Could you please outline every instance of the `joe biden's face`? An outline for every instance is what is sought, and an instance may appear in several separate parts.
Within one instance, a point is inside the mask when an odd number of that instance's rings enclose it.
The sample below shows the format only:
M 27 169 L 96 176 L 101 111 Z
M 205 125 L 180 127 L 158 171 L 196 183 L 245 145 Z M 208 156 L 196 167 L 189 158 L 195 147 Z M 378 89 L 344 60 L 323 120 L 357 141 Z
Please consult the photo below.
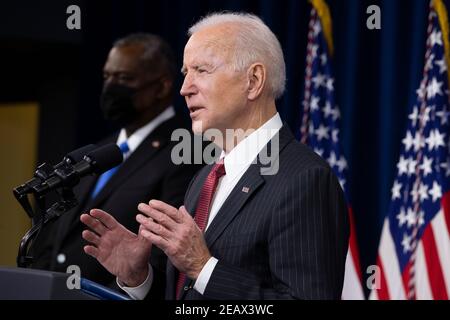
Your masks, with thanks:
M 222 25 L 207 28 L 193 34 L 186 45 L 184 52 L 184 58 L 182 71 L 185 77 L 180 93 L 185 97 L 192 121 L 192 128 L 195 133 L 203 133 L 209 129 L 217 129 L 223 132 L 227 129 L 245 128 L 248 112 L 246 114 L 248 84 L 246 71 L 236 71 L 233 60 L 235 50 L 232 34 L 227 26 Z

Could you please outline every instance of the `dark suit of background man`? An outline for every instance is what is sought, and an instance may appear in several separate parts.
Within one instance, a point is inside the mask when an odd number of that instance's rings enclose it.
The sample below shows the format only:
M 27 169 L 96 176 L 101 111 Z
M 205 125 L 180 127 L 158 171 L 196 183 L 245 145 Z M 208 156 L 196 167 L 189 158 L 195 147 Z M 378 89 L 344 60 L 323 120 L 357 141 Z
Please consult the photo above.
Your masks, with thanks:
M 136 233 L 139 225 L 135 220 L 138 204 L 154 198 L 162 199 L 175 206 L 181 205 L 188 184 L 198 167 L 186 165 L 174 165 L 171 159 L 171 150 L 174 144 L 171 140 L 172 131 L 183 126 L 183 121 L 175 113 L 172 103 L 176 68 L 172 51 L 168 44 L 159 37 L 151 34 L 132 34 L 115 42 L 109 54 L 103 70 L 104 84 L 101 100 L 101 108 L 106 119 L 123 129 L 117 134 L 103 142 L 115 142 L 119 145 L 126 141 L 130 150 L 124 153 L 125 160 L 100 191 L 96 177 L 84 178 L 75 191 L 80 204 L 77 208 L 62 216 L 55 225 L 49 227 L 35 247 L 44 251 L 33 267 L 55 270 L 65 272 L 68 265 L 80 265 L 82 276 L 105 285 L 115 283 L 112 275 L 108 272 L 93 258 L 83 252 L 82 225 L 79 218 L 81 213 L 95 207 L 104 209 L 111 213 L 119 222 Z M 151 257 L 151 262 L 162 275 L 165 271 L 166 257 L 159 248 L 153 247 Z M 163 283 L 163 277 L 156 277 Z
M 137 218 L 141 225 L 138 236 L 129 232 L 105 211 L 95 209 L 81 216 L 81 220 L 92 230 L 83 230 L 83 237 L 91 243 L 83 249 L 96 258 L 118 278 L 119 285 L 134 298 L 143 298 L 156 278 L 152 276 L 153 266 L 147 263 L 150 247 L 159 246 L 168 256 L 166 299 L 339 299 L 341 295 L 349 232 L 346 207 L 342 189 L 326 162 L 308 148 L 296 141 L 276 111 L 275 100 L 283 94 L 285 82 L 285 66 L 281 47 L 275 36 L 261 20 L 253 15 L 227 13 L 208 16 L 192 27 L 184 52 L 183 72 L 185 77 L 181 90 L 191 113 L 193 131 L 207 133 L 206 129 L 218 129 L 225 138 L 215 137 L 214 142 L 224 149 L 219 162 L 204 168 L 195 176 L 186 193 L 185 206 L 178 209 L 162 201 L 153 200 L 138 207 L 141 213 Z M 274 159 L 270 166 L 263 166 L 267 147 Z M 230 138 L 225 135 L 227 129 L 243 129 Z

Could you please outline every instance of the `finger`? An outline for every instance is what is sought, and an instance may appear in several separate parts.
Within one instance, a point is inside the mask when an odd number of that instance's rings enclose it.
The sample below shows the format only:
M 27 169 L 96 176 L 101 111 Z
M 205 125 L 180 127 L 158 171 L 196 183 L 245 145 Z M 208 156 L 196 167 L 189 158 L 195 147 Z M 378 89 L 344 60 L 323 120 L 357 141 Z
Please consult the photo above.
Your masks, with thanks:
M 176 228 L 176 222 L 169 216 L 163 212 L 158 211 L 160 210 L 155 209 L 148 205 L 141 202 L 138 206 L 138 210 L 140 211 L 148 217 L 153 219 L 154 220 L 159 224 L 163 225 L 165 227 L 170 230 L 175 230 Z
M 141 229 L 140 232 L 141 236 L 145 238 L 165 252 L 169 246 L 169 241 L 160 236 L 149 231 L 145 229 Z
M 93 246 L 89 245 L 85 246 L 84 246 L 83 250 L 84 248 L 85 253 L 97 259 L 97 258 L 99 254 L 99 249 Z
M 138 215 L 136 216 L 136 220 L 147 230 L 164 238 L 167 240 L 171 238 L 173 238 L 173 232 L 167 229 L 162 225 L 155 222 L 151 218 L 147 218 L 143 215 Z
M 185 219 L 187 216 L 187 218 L 193 219 L 191 214 L 186 210 L 185 206 L 181 206 L 179 209 L 180 215 L 181 215 L 181 219 Z M 186 216 L 186 217 L 182 217 L 185 216 Z
M 169 216 L 173 220 L 178 223 L 182 223 L 183 222 L 182 217 L 178 209 L 169 205 L 164 202 L 157 200 L 151 200 L 149 203 L 150 206 L 160 212 L 164 213 Z
M 92 230 L 96 233 L 100 235 L 104 235 L 108 230 L 99 220 L 93 217 L 88 214 L 82 214 L 80 218 L 81 222 L 83 223 Z
M 82 235 L 83 239 L 84 239 L 97 247 L 98 247 L 101 241 L 101 238 L 93 232 L 88 230 L 84 230 L 82 233 Z
M 115 218 L 106 212 L 102 210 L 98 209 L 92 209 L 89 214 L 103 223 L 107 228 L 111 230 L 118 226 L 119 224 Z

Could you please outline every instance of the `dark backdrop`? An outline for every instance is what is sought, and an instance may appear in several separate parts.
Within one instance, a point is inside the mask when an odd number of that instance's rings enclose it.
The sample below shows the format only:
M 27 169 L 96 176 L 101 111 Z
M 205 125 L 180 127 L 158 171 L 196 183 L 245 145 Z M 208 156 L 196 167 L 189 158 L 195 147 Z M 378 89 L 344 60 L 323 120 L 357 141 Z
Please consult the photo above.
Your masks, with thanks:
M 180 67 L 188 27 L 201 16 L 211 11 L 235 10 L 252 12 L 260 16 L 277 35 L 283 47 L 287 66 L 287 92 L 277 105 L 284 120 L 297 132 L 300 124 L 308 20 L 310 7 L 306 0 L 228 0 L 104 1 L 22 1 L 1 1 L 0 10 L 0 102 L 37 100 L 41 106 L 39 141 L 39 161 L 57 161 L 66 152 L 78 146 L 94 142 L 112 130 L 103 120 L 98 109 L 98 102 L 102 78 L 102 67 L 113 40 L 130 32 L 143 31 L 156 33 L 167 39 L 175 49 Z M 337 102 L 341 109 L 342 117 L 341 137 L 344 151 L 349 163 L 352 200 L 355 214 L 363 269 L 374 263 L 383 220 L 389 204 L 391 186 L 395 173 L 408 113 L 421 77 L 424 58 L 428 0 L 328 0 L 333 21 L 335 50 L 334 65 L 335 69 Z M 78 4 L 81 9 L 81 30 L 70 31 L 66 27 L 66 7 L 71 4 Z M 367 30 L 366 25 L 366 8 L 373 4 L 380 5 L 382 20 L 381 30 Z M 179 96 L 176 101 L 177 110 L 186 114 L 184 101 Z M 181 87 L 181 76 L 177 85 Z

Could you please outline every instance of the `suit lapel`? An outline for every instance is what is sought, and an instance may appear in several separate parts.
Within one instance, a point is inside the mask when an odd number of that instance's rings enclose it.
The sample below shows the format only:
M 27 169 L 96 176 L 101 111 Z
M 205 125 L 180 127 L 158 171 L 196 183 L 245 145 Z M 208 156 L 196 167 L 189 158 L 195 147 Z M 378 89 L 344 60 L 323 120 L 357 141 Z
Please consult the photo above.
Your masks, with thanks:
M 260 166 L 257 164 L 252 164 L 239 181 L 229 195 L 208 228 L 205 233 L 205 240 L 208 247 L 210 248 L 225 229 L 240 212 L 240 210 L 253 193 L 254 194 L 260 186 L 264 183 L 264 179 L 260 176 Z

